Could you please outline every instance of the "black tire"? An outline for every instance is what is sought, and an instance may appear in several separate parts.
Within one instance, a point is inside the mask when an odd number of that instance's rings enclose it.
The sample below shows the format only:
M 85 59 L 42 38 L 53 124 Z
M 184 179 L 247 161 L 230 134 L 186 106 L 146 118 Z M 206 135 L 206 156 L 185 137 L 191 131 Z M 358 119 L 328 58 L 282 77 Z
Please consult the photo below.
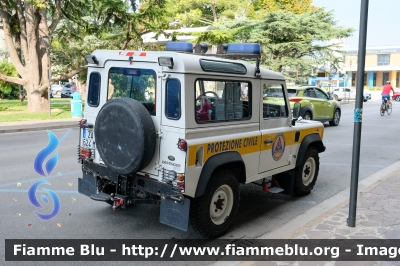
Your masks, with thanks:
M 396 96 L 395 100 L 399 102 L 400 102 L 400 96 Z
M 210 238 L 215 238 L 225 233 L 228 229 L 236 215 L 239 204 L 239 186 L 237 180 L 232 172 L 225 170 L 226 171 L 221 171 L 214 175 L 209 181 L 207 187 L 203 196 L 192 199 L 191 203 L 190 218 L 191 224 L 195 231 L 199 232 L 203 237 Z M 215 208 L 216 213 L 210 213 L 212 203 Z
M 129 174 L 143 169 L 149 164 L 153 157 L 156 146 L 156 131 L 151 116 L 145 107 L 139 102 L 133 99 L 127 98 L 119 98 L 110 100 L 103 106 L 99 112 L 97 117 L 94 131 L 95 135 L 96 145 L 103 162 L 111 169 L 120 174 Z
M 381 116 L 384 116 L 386 110 L 384 109 L 386 108 L 382 108 L 381 106 L 380 111 Z
M 309 146 L 307 150 L 304 158 L 302 164 L 295 169 L 294 195 L 301 196 L 309 194 L 313 188 L 316 182 L 318 176 L 319 168 L 319 156 L 317 151 L 315 147 Z
M 390 115 L 392 111 L 392 104 L 391 101 L 389 105 L 388 103 L 387 111 L 386 109 L 388 115 Z
M 306 111 L 303 118 L 305 120 L 312 120 L 312 114 L 308 111 Z
M 339 109 L 336 109 L 334 112 L 333 118 L 331 122 L 330 120 L 329 123 L 331 126 L 338 126 L 340 121 L 340 118 L 341 114 Z

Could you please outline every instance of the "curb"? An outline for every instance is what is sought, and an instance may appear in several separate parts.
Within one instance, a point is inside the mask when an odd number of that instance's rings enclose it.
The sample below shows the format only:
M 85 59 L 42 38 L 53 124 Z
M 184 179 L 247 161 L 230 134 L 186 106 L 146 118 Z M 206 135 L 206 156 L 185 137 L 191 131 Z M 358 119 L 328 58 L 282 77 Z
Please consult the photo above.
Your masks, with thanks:
M 75 121 L 75 123 L 60 125 L 53 125 L 43 126 L 28 128 L 22 128 L 4 129 L 0 129 L 0 134 L 7 133 L 23 132 L 32 131 L 36 131 L 52 129 L 60 129 L 65 128 L 78 127 L 78 125 Z
M 299 236 L 308 229 L 316 224 L 324 218 L 333 214 L 349 205 L 350 187 L 345 189 L 330 198 L 322 202 L 286 223 L 278 229 L 264 234 L 255 239 L 293 239 Z M 400 172 L 400 160 L 369 176 L 358 182 L 358 189 L 357 198 L 360 198 L 378 186 L 383 182 L 389 179 L 395 174 Z M 249 266 L 254 265 L 255 261 L 233 261 L 229 262 L 225 261 L 217 261 L 208 265 L 215 266 L 226 266 L 230 265 Z
M 322 217 L 328 216 L 349 205 L 350 190 L 350 186 L 330 198 L 324 201 L 288 222 L 278 229 L 258 237 L 258 239 L 289 239 L 297 237 L 311 226 L 320 221 Z M 365 178 L 358 183 L 358 190 L 357 199 L 374 188 L 400 171 L 400 161 L 398 161 Z

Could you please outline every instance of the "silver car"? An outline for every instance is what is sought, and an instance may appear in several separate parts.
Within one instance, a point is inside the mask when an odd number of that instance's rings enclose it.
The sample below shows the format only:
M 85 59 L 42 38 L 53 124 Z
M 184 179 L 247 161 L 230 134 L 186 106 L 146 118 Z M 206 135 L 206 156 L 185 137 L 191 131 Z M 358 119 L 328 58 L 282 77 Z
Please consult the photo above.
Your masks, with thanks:
M 348 87 L 338 87 L 340 88 L 336 88 L 333 90 L 333 94 L 334 98 L 336 96 L 338 101 L 345 100 L 355 100 L 356 98 L 356 89 Z M 368 92 L 364 92 L 363 97 L 364 102 L 371 100 L 371 94 Z

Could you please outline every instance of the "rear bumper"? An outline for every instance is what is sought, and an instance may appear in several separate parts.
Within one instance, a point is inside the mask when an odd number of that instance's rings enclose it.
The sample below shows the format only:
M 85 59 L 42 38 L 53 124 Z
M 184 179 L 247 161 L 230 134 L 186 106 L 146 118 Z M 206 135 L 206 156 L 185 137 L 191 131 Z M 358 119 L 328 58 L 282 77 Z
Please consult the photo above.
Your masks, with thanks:
M 181 192 L 175 187 L 170 184 L 164 183 L 152 178 L 136 174 L 128 175 L 120 175 L 112 171 L 105 166 L 84 160 L 82 167 L 83 177 L 79 178 L 78 187 L 79 193 L 89 196 L 103 191 L 98 191 L 99 182 L 103 181 L 112 183 L 116 186 L 115 192 L 119 195 L 129 197 L 134 197 L 136 191 L 140 190 L 148 193 L 162 197 L 181 195 Z

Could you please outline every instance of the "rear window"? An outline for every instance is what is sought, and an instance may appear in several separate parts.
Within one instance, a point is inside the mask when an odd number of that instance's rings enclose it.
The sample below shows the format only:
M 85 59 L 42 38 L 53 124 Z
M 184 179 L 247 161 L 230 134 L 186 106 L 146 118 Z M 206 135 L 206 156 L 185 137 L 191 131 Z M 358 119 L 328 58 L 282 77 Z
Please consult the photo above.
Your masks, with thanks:
M 245 74 L 248 72 L 247 71 L 246 67 L 242 64 L 238 63 L 226 62 L 219 61 L 207 60 L 202 59 L 201 61 L 200 59 L 200 64 L 203 70 L 209 72 L 232 73 L 230 74 Z
M 100 75 L 99 73 L 93 72 L 95 73 L 91 73 L 89 79 L 89 85 L 87 103 L 88 101 L 89 106 L 96 107 L 99 105 L 100 95 L 101 76 Z
M 295 89 L 289 89 L 287 90 L 288 92 L 288 97 L 292 97 L 297 96 L 299 91 Z
M 130 98 L 134 99 L 140 102 L 144 105 L 151 115 L 155 116 L 156 114 L 155 104 L 156 96 L 156 74 L 154 70 L 150 69 L 128 68 L 122 68 L 114 67 L 109 69 L 107 100 L 115 98 L 119 98 L 123 97 Z

